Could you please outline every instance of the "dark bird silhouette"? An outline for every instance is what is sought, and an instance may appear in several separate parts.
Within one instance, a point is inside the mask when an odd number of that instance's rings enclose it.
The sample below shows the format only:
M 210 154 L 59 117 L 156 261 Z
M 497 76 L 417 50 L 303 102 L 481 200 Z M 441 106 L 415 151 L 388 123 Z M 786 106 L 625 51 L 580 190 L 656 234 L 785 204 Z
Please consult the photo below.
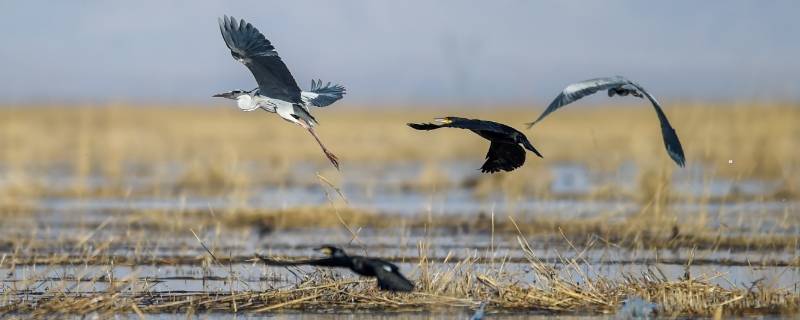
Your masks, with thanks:
M 647 98 L 653 106 L 659 119 L 664 143 L 669 156 L 681 167 L 685 167 L 685 157 L 683 149 L 677 134 L 664 113 L 657 100 L 639 85 L 621 76 L 616 76 L 612 77 L 600 78 L 587 80 L 569 85 L 553 100 L 545 111 L 533 122 L 527 124 L 529 128 L 543 119 L 549 114 L 564 106 L 601 90 L 607 90 L 608 96 L 612 97 L 615 95 L 625 96 L 630 95 L 640 98 Z
M 376 258 L 360 256 L 349 256 L 340 248 L 330 245 L 326 245 L 316 249 L 329 256 L 326 258 L 288 261 L 282 261 L 260 256 L 259 257 L 265 264 L 275 266 L 285 266 L 308 265 L 322 267 L 347 268 L 356 273 L 362 276 L 377 278 L 378 287 L 382 290 L 408 292 L 414 290 L 414 283 L 404 277 L 399 271 L 397 266 L 387 261 Z
M 533 146 L 524 134 L 513 128 L 503 124 L 490 121 L 474 119 L 469 119 L 457 117 L 446 117 L 434 119 L 435 123 L 424 123 L 420 124 L 412 123 L 408 123 L 409 127 L 419 130 L 432 130 L 445 127 L 454 128 L 467 129 L 490 141 L 490 145 L 489 150 L 486 156 L 486 161 L 480 169 L 484 173 L 494 173 L 500 171 L 511 171 L 524 165 L 526 152 L 523 148 L 531 151 L 541 158 L 542 156 Z

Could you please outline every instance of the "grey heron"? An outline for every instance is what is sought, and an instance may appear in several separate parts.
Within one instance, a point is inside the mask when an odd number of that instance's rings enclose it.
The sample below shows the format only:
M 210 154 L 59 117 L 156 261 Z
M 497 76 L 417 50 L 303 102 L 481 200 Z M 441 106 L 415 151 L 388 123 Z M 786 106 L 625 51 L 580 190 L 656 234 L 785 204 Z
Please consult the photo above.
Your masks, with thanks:
M 527 124 L 529 129 L 530 128 L 551 113 L 564 106 L 601 90 L 606 90 L 609 97 L 616 95 L 623 96 L 631 95 L 640 98 L 647 98 L 651 103 L 654 108 L 659 120 L 664 144 L 668 155 L 681 167 L 685 167 L 685 155 L 681 144 L 676 132 L 668 120 L 657 100 L 642 87 L 638 84 L 620 76 L 613 77 L 608 77 L 591 79 L 568 85 L 550 104 L 542 114 L 533 122 Z
M 338 158 L 326 148 L 313 129 L 319 122 L 310 114 L 310 107 L 325 107 L 342 98 L 345 93 L 345 88 L 339 84 L 331 85 L 329 81 L 324 87 L 321 80 L 312 81 L 310 91 L 302 91 L 269 40 L 254 27 L 243 19 L 238 21 L 233 17 L 225 16 L 219 19 L 219 25 L 222 36 L 234 59 L 244 64 L 252 73 L 259 87 L 249 91 L 238 90 L 217 94 L 213 96 L 237 100 L 237 106 L 244 111 L 253 111 L 259 109 L 278 114 L 283 119 L 306 129 L 315 139 L 327 157 L 337 170 L 339 169 Z
M 431 130 L 448 127 L 453 128 L 467 129 L 490 141 L 490 145 L 489 150 L 486 156 L 486 161 L 480 169 L 484 173 L 494 173 L 500 171 L 511 171 L 523 165 L 525 161 L 526 152 L 523 148 L 531 151 L 538 156 L 543 157 L 534 147 L 523 133 L 513 128 L 503 124 L 491 121 L 456 117 L 446 117 L 434 119 L 435 123 L 409 123 L 406 125 L 418 130 Z
M 414 290 L 414 283 L 407 279 L 399 272 L 399 268 L 395 265 L 387 261 L 376 258 L 360 256 L 352 256 L 348 255 L 340 248 L 330 245 L 326 245 L 316 249 L 329 257 L 324 258 L 289 261 L 282 261 L 260 256 L 259 257 L 266 265 L 281 266 L 306 265 L 325 267 L 329 267 L 348 268 L 352 271 L 362 276 L 373 277 L 377 278 L 378 287 L 382 290 L 407 292 Z

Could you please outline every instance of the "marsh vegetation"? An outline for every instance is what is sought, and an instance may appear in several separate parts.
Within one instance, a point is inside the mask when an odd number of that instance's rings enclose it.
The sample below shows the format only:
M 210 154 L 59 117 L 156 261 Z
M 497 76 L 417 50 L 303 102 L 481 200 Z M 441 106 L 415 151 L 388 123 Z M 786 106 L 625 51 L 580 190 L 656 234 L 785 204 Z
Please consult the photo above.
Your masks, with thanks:
M 0 109 L 0 158 L 0 311 L 6 314 L 63 314 L 243 312 L 344 311 L 428 312 L 447 314 L 473 309 L 486 301 L 489 314 L 610 314 L 618 311 L 626 298 L 640 297 L 657 305 L 657 313 L 665 316 L 776 314 L 797 314 L 800 303 L 800 125 L 800 108 L 792 105 L 684 105 L 666 109 L 684 144 L 688 167 L 678 169 L 665 154 L 653 111 L 639 106 L 568 108 L 530 130 L 523 130 L 545 157 L 532 158 L 514 172 L 485 175 L 478 173 L 487 141 L 447 130 L 431 136 L 410 130 L 403 124 L 451 114 L 503 122 L 521 129 L 536 113 L 534 107 L 506 106 L 488 111 L 424 107 L 401 111 L 344 107 L 334 112 L 320 111 L 318 131 L 330 149 L 340 155 L 342 173 L 328 166 L 312 139 L 278 119 L 244 114 L 231 108 L 183 106 L 11 106 Z M 378 292 L 373 282 L 345 272 L 263 266 L 254 259 L 255 253 L 285 258 L 310 256 L 310 248 L 325 242 L 345 246 L 350 251 L 395 261 L 419 289 L 406 295 Z

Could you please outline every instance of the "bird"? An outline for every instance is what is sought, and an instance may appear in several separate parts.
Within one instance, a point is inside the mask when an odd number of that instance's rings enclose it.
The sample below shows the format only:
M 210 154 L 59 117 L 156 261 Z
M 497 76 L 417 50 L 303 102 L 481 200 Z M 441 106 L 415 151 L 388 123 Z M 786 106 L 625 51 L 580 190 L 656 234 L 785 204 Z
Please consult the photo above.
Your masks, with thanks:
M 564 106 L 601 90 L 607 90 L 608 97 L 612 97 L 616 95 L 623 96 L 631 95 L 640 98 L 647 98 L 653 106 L 660 122 L 663 141 L 667 152 L 670 157 L 678 166 L 685 167 L 685 157 L 683 149 L 677 134 L 675 130 L 670 123 L 657 100 L 640 85 L 621 76 L 613 76 L 586 80 L 568 85 L 549 105 L 543 113 L 534 121 L 526 124 L 529 130 L 534 125 L 543 119 L 549 114 Z
M 523 148 L 531 151 L 541 158 L 543 156 L 534 147 L 523 133 L 507 125 L 491 121 L 448 116 L 449 117 L 435 118 L 433 123 L 407 123 L 408 126 L 417 130 L 433 130 L 441 128 L 454 128 L 467 129 L 490 141 L 490 145 L 489 150 L 486 156 L 486 161 L 480 169 L 484 173 L 493 173 L 501 171 L 512 171 L 518 168 L 524 164 L 526 152 Z
M 275 260 L 267 257 L 259 256 L 257 257 L 267 265 L 276 266 L 285 266 L 308 265 L 322 267 L 348 268 L 355 273 L 364 276 L 377 278 L 377 282 L 379 289 L 388 291 L 405 292 L 413 291 L 415 284 L 403 276 L 396 265 L 384 260 L 377 258 L 351 255 L 347 255 L 343 249 L 332 245 L 324 245 L 316 249 L 329 257 L 324 258 L 290 261 Z
M 310 91 L 301 90 L 287 67 L 281 59 L 271 42 L 257 29 L 243 19 L 239 20 L 226 15 L 219 19 L 219 25 L 222 36 L 234 59 L 242 63 L 251 71 L 258 85 L 254 90 L 234 90 L 212 96 L 236 100 L 239 108 L 244 111 L 252 111 L 260 109 L 276 114 L 285 120 L 306 129 L 315 139 L 333 166 L 339 171 L 338 158 L 324 146 L 314 129 L 318 122 L 310 112 L 310 107 L 326 107 L 341 99 L 346 92 L 344 87 L 337 84 L 333 85 L 329 82 L 323 86 L 321 80 L 312 80 Z

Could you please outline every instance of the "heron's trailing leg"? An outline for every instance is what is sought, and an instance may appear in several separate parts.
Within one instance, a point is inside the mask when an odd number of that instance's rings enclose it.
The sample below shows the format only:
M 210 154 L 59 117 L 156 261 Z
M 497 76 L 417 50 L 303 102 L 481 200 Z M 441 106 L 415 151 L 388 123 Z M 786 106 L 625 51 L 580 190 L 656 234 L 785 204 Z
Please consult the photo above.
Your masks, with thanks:
M 315 133 L 314 129 L 303 120 L 301 120 L 300 125 L 308 130 L 318 143 L 326 156 L 337 170 L 340 170 L 337 156 L 328 150 L 321 141 L 317 134 Z
M 330 161 L 337 170 L 340 170 L 338 160 L 338 158 L 326 148 L 319 138 L 315 132 L 313 128 L 309 127 L 307 129 L 312 135 L 318 143 L 325 154 Z

